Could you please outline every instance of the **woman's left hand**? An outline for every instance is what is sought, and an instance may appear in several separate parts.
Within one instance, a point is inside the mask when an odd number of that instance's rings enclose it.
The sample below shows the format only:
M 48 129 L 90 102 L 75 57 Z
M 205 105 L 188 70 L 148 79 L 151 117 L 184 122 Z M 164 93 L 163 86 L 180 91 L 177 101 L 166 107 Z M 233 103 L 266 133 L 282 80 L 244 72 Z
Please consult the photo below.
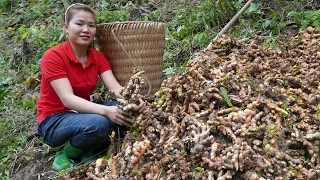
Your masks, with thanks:
M 138 107 L 139 107 L 139 113 L 143 113 L 143 111 L 144 111 L 146 107 L 146 103 L 140 98 L 139 101 L 140 103 Z

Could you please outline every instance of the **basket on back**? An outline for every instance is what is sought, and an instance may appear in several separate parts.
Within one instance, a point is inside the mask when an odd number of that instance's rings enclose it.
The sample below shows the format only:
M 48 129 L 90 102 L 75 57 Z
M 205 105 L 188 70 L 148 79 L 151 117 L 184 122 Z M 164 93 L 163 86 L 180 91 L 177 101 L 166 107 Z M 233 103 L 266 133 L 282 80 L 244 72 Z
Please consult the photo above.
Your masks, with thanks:
M 116 23 L 111 23 L 99 24 L 97 27 L 97 39 L 100 50 L 108 59 L 112 66 L 113 73 L 118 81 L 123 86 L 125 86 L 134 72 L 135 65 L 139 70 L 143 70 L 147 79 L 145 87 L 141 90 L 145 96 L 150 91 L 151 96 L 157 91 L 159 90 L 162 80 L 162 65 L 164 49 L 165 26 L 164 23 L 152 22 L 118 22 Z M 150 84 L 147 84 L 149 80 Z

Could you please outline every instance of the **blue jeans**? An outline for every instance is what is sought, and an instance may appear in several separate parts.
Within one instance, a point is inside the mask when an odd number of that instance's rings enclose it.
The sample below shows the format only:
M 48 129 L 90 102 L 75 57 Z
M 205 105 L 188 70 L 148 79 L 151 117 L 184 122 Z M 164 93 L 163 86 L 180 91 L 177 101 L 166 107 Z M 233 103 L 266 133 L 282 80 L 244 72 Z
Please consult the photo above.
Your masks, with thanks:
M 71 144 L 74 148 L 81 149 L 88 149 L 98 144 L 102 144 L 106 139 L 111 129 L 117 129 L 118 125 L 114 123 L 106 117 L 98 114 L 75 113 L 75 112 L 68 111 L 55 114 L 49 115 L 38 125 L 38 130 L 39 134 L 42 138 L 45 143 L 52 147 L 57 147 L 62 145 L 69 140 Z M 107 106 L 115 106 L 120 103 L 117 101 L 112 101 L 105 104 Z

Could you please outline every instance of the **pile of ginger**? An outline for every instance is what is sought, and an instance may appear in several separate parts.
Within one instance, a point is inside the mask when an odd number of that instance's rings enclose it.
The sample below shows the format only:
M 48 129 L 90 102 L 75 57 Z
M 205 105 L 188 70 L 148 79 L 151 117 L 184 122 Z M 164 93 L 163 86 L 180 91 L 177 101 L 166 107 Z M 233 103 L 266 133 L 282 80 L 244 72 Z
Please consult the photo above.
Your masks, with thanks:
M 320 31 L 310 27 L 285 41 L 278 50 L 265 48 L 253 42 L 225 36 L 212 41 L 212 47 L 201 51 L 195 60 L 188 63 L 186 72 L 166 79 L 162 84 L 160 89 L 156 94 L 156 99 L 148 105 L 144 114 L 137 115 L 134 127 L 127 133 L 120 150 L 111 152 L 113 156 L 108 160 L 100 159 L 88 166 L 74 170 L 60 179 L 92 179 L 96 180 L 115 179 L 165 179 L 215 179 L 219 180 L 234 179 L 262 180 L 307 179 L 320 179 L 320 49 Z

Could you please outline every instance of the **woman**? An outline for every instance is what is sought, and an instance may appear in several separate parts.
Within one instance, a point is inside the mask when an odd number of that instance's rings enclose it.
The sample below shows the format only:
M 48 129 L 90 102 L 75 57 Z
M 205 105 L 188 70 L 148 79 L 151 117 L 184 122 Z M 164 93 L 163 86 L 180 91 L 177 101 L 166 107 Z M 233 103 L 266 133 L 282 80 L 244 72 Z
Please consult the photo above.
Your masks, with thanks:
M 103 54 L 89 47 L 95 37 L 96 31 L 96 17 L 94 11 L 87 5 L 76 3 L 68 7 L 65 13 L 65 31 L 68 37 L 67 41 L 52 48 L 45 52 L 42 58 L 40 66 L 41 66 L 42 76 L 40 92 L 40 97 L 37 103 L 37 115 L 38 131 L 40 135 L 47 144 L 52 147 L 64 146 L 61 151 L 57 152 L 53 164 L 53 168 L 57 170 L 62 170 L 73 166 L 73 162 L 71 159 L 81 156 L 81 160 L 92 155 L 92 147 L 102 143 L 107 137 L 112 128 L 118 125 L 130 127 L 133 122 L 117 107 L 117 103 L 113 102 L 106 105 L 95 104 L 89 101 L 91 93 L 93 92 L 99 77 L 108 89 L 117 93 L 123 88 L 117 81 L 112 73 L 110 64 Z M 144 109 L 144 103 L 141 99 L 140 110 Z

